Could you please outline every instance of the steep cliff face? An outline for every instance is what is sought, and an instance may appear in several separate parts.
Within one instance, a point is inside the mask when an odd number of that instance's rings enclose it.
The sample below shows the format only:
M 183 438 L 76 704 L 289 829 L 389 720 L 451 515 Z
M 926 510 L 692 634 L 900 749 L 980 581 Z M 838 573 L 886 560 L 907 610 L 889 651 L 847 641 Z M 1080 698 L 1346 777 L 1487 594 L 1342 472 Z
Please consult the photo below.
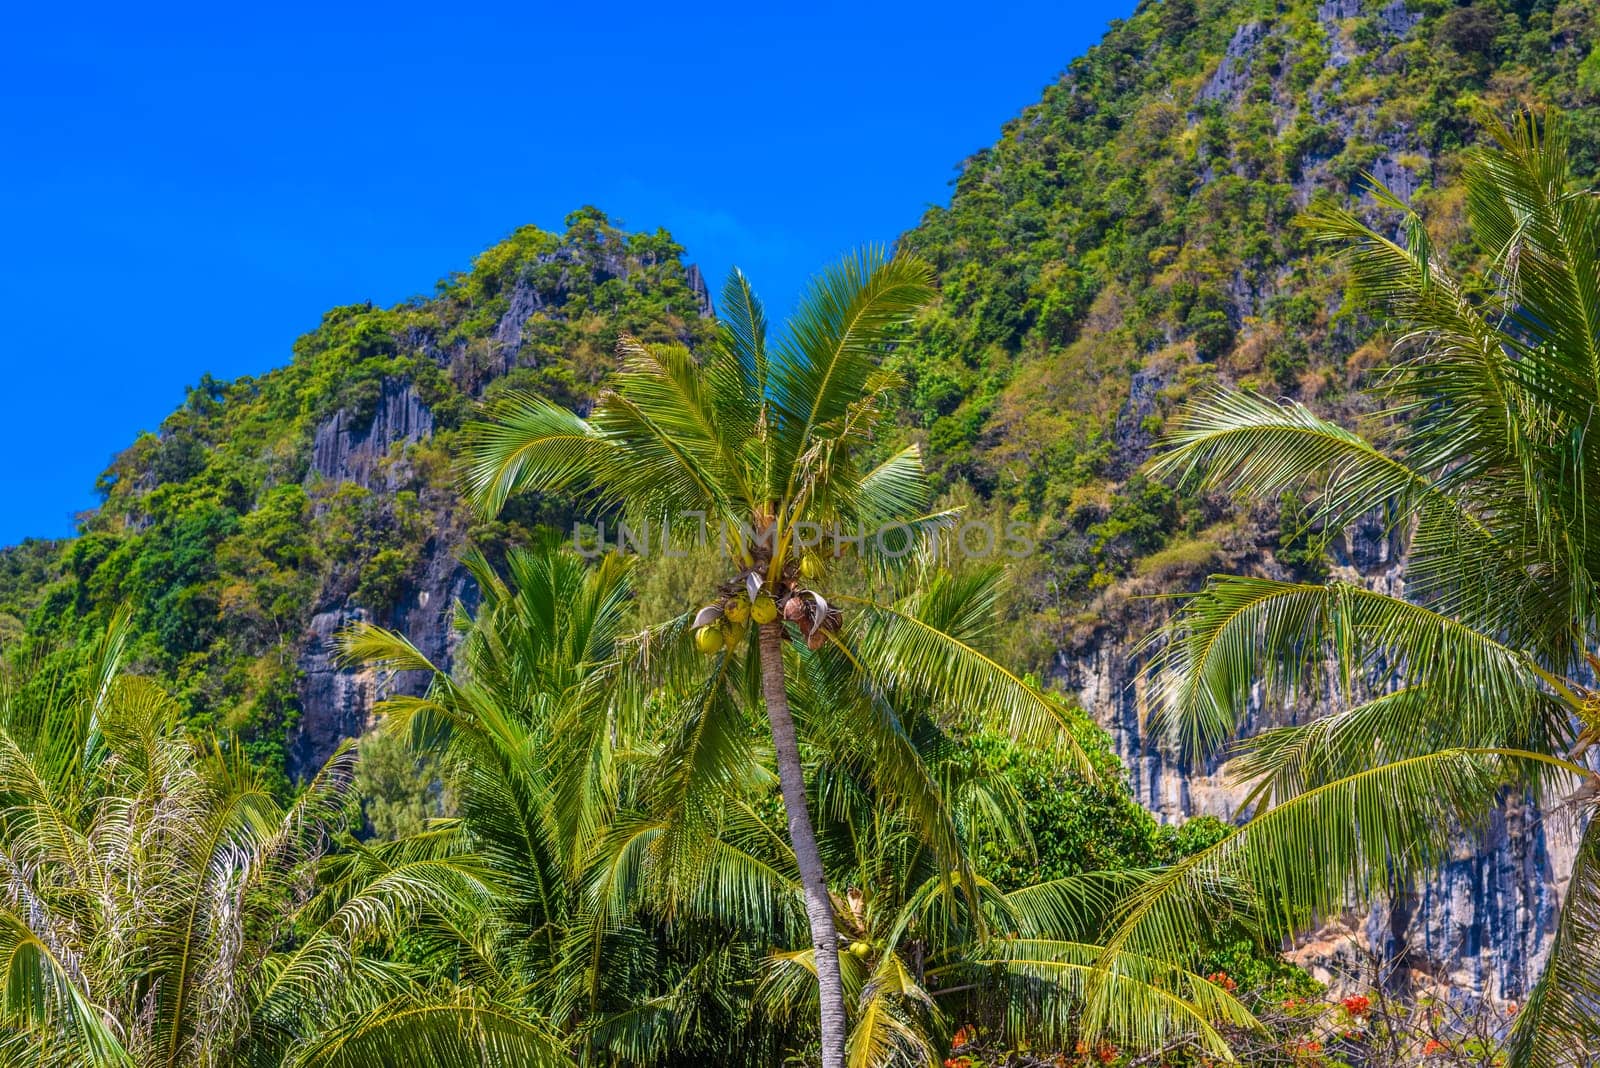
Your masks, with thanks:
M 337 583 L 323 583 L 298 656 L 300 717 L 287 738 L 288 773 L 299 779 L 313 772 L 341 742 L 365 732 L 373 702 L 394 692 L 420 692 L 423 680 L 380 676 L 375 671 L 339 665 L 335 637 L 352 623 L 372 620 L 375 606 L 362 605 Z M 434 417 L 413 383 L 402 378 L 384 378 L 376 408 L 366 420 L 348 409 L 337 410 L 314 430 L 309 480 L 322 486 L 348 484 L 369 492 L 394 493 L 408 483 L 412 473 L 403 461 L 406 446 L 428 442 L 434 432 Z M 457 601 L 471 605 L 474 587 L 457 557 L 466 535 L 453 506 L 447 504 L 430 517 L 435 524 L 421 550 L 419 565 L 402 585 L 394 603 L 386 607 L 388 619 L 434 662 L 448 666 L 453 650 L 452 611 Z
M 1574 857 L 1578 830 L 1568 814 L 1543 810 L 1527 798 L 1508 796 L 1480 835 L 1460 835 L 1453 859 L 1410 900 L 1386 904 L 1365 915 L 1352 914 L 1334 919 L 1306 937 L 1291 957 L 1328 982 L 1364 975 L 1360 950 L 1368 950 L 1424 977 L 1445 981 L 1458 990 L 1484 991 L 1514 1001 L 1525 997 L 1549 946 Z M 1166 821 L 1205 813 L 1230 821 L 1240 817 L 1245 796 L 1214 763 L 1196 767 L 1145 727 L 1147 680 L 1133 642 L 1159 622 L 1159 612 L 1152 608 L 1126 616 L 1126 636 L 1104 636 L 1085 646 L 1063 652 L 1057 662 L 1057 676 L 1107 730 L 1127 768 L 1135 797 Z M 1298 720 L 1310 711 L 1259 708 L 1246 730 Z M 1398 565 L 1384 577 L 1399 580 Z

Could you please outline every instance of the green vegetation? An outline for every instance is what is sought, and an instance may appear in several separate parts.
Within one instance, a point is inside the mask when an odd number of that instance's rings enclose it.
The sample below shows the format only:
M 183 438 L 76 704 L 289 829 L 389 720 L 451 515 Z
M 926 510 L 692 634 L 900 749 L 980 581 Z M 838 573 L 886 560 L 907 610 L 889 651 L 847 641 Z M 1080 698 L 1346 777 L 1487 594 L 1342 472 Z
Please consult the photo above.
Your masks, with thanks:
M 818 277 L 779 341 L 769 349 L 763 308 L 742 276 L 735 272 L 724 291 L 721 327 L 698 360 L 685 348 L 622 338 L 623 368 L 587 419 L 533 394 L 510 395 L 491 409 L 494 421 L 476 426 L 468 450 L 467 482 L 475 500 L 492 516 L 519 490 L 579 491 L 614 509 L 634 531 L 699 516 L 726 551 L 720 570 L 702 585 L 706 607 L 649 627 L 643 653 L 652 669 L 627 671 L 617 681 L 688 696 L 679 716 L 693 729 L 681 752 L 683 793 L 697 796 L 748 776 L 752 755 L 740 712 L 748 704 L 764 704 L 812 939 L 803 963 L 818 979 L 822 1065 L 843 1068 L 848 1040 L 886 1049 L 927 1028 L 899 1020 L 893 1039 L 850 1027 L 841 964 L 845 957 L 807 792 L 787 676 L 805 672 L 828 677 L 828 705 L 812 712 L 837 716 L 866 748 L 878 791 L 903 803 L 922 831 L 943 887 L 953 870 L 970 906 L 978 906 L 978 889 L 952 817 L 920 755 L 906 744 L 910 713 L 926 706 L 942 720 L 972 719 L 1036 745 L 1074 744 L 1062 706 L 979 651 L 969 602 L 992 604 L 982 575 L 969 582 L 938 576 L 897 603 L 885 603 L 827 580 L 831 562 L 847 554 L 886 578 L 926 551 L 909 553 L 877 534 L 892 525 L 915 544 L 958 518 L 928 510 L 933 495 L 916 446 L 884 449 L 898 380 L 880 366 L 890 341 L 929 295 L 926 265 L 908 257 L 886 260 L 869 252 Z M 618 741 L 609 707 L 602 706 L 583 748 L 594 752 Z M 714 656 L 708 672 L 673 666 L 673 653 L 687 649 Z M 692 834 L 696 813 L 678 812 L 673 829 Z M 869 1001 L 859 1011 L 874 1019 L 884 1011 Z
M 1354 419 L 1366 404 L 1351 388 L 1382 355 L 1369 318 L 1343 301 L 1345 277 L 1323 261 L 1298 219 L 1308 203 L 1361 193 L 1364 172 L 1377 168 L 1427 210 L 1439 254 L 1464 267 L 1478 258 L 1460 222 L 1464 202 L 1455 180 L 1482 106 L 1501 114 L 1542 101 L 1570 110 L 1575 174 L 1593 176 L 1600 160 L 1600 86 L 1577 73 L 1595 67 L 1595 7 L 1584 0 L 1479 0 L 1473 4 L 1226 0 L 1146 0 L 1006 127 L 999 141 L 966 161 L 949 206 L 931 209 L 901 243 L 934 264 L 942 298 L 894 360 L 909 382 L 906 416 L 937 471 L 970 483 L 1008 514 L 1034 524 L 1043 552 L 1018 585 L 1032 629 L 1046 634 L 1034 663 L 1078 640 L 1088 608 L 1095 628 L 1116 633 L 1129 597 L 1150 591 L 1143 557 L 1185 544 L 1192 559 L 1216 517 L 1215 502 L 1150 486 L 1137 473 L 1169 414 L 1196 392 L 1220 383 L 1302 400 L 1335 419 Z M 1278 553 L 1274 510 L 1256 507 L 1217 564 L 1276 563 L 1314 577 L 1321 560 Z
M 99 482 L 104 501 L 74 541 L 6 549 L 0 576 L 0 638 L 24 628 L 42 647 L 92 639 L 121 604 L 133 605 L 128 655 L 136 665 L 167 679 L 188 723 L 236 738 L 282 794 L 289 786 L 288 764 L 285 744 L 301 713 L 299 660 L 314 613 L 360 606 L 385 620 L 433 553 L 451 555 L 466 543 L 469 523 L 457 507 L 452 468 L 463 422 L 478 396 L 531 388 L 565 404 L 585 404 L 614 364 L 613 348 L 622 331 L 653 340 L 698 341 L 707 335 L 676 244 L 665 234 L 624 234 L 592 207 L 570 215 L 562 236 L 526 226 L 475 260 L 472 270 L 442 280 L 435 295 L 386 309 L 354 304 L 327 312 L 319 328 L 296 342 L 292 364 L 259 377 L 223 382 L 204 377 L 179 410 L 117 458 Z M 313 448 L 318 429 L 366 430 L 380 407 L 415 403 L 432 433 L 406 435 L 381 454 L 320 468 Z M 536 307 L 517 338 L 499 339 L 495 330 L 517 294 Z M 513 516 L 483 537 L 505 539 L 524 517 Z
M 531 394 L 507 394 L 469 433 L 468 487 L 491 509 L 524 485 L 603 494 L 632 523 L 699 505 L 730 549 L 700 581 L 715 605 L 631 631 L 633 560 L 611 554 L 595 565 L 564 549 L 508 550 L 503 580 L 482 554 L 468 561 L 484 598 L 448 674 L 397 633 L 365 623 L 343 637 L 350 662 L 433 677 L 426 695 L 389 697 L 366 781 L 383 787 L 422 767 L 439 779 L 420 796 L 355 806 L 348 746 L 284 805 L 244 747 L 207 740 L 176 699 L 120 669 L 137 623 L 114 615 L 99 653 L 69 670 L 78 649 L 47 653 L 0 700 L 0 855 L 6 862 L 0 1007 L 9 1064 L 694 1063 L 708 1058 L 762 1065 L 791 1054 L 841 1066 L 933 1061 L 953 1048 L 1156 1049 L 1226 1057 L 1235 1034 L 1263 1030 L 1248 1000 L 1294 976 L 1226 939 L 1199 948 L 1257 974 L 1252 990 L 1132 952 L 1103 972 L 1096 936 L 1149 865 L 1216 837 L 1213 823 L 1163 832 L 1127 798 L 1101 734 L 1068 702 L 1009 672 L 988 654 L 1003 590 L 1000 568 L 942 560 L 931 539 L 958 516 L 925 510 L 931 492 L 914 447 L 883 448 L 896 380 L 879 366 L 887 335 L 923 293 L 919 263 L 862 258 L 827 274 L 769 362 L 759 304 L 736 274 L 727 293 L 741 303 L 697 359 L 680 345 L 620 339 L 626 363 L 586 420 Z M 837 530 L 902 520 L 921 552 L 886 552 L 875 538 L 820 549 L 806 543 L 806 521 Z M 242 521 L 291 528 L 295 496 L 284 491 Z M 362 841 L 342 829 L 359 811 L 362 827 L 389 833 Z M 1063 810 L 1060 788 L 1073 788 L 1091 807 Z M 1025 870 L 1030 857 L 1062 873 Z
M 123 673 L 122 662 L 133 629 L 118 616 L 94 647 L 76 652 L 74 670 L 7 677 L 0 700 L 0 1063 L 21 1068 L 244 1065 L 391 1065 L 399 1063 L 478 1063 L 490 1051 L 532 1065 L 561 1060 L 551 1037 L 526 1017 L 495 1013 L 394 951 L 449 930 L 469 929 L 494 888 L 449 830 L 326 853 L 350 787 L 351 752 L 341 750 L 287 807 L 275 800 L 260 770 L 183 730 L 178 703 L 148 680 Z
M 526 1013 L 559 1029 L 569 1047 L 593 1063 L 770 1065 L 817 1037 L 816 980 L 801 869 L 785 840 L 787 821 L 759 704 L 759 677 L 741 664 L 707 689 L 681 624 L 671 646 L 626 628 L 638 560 L 612 555 L 591 567 L 569 550 L 512 551 L 503 579 L 479 560 L 473 564 L 486 592 L 450 675 L 431 667 L 400 635 L 367 626 L 346 636 L 347 655 L 394 668 L 433 670 L 436 683 L 425 698 L 397 698 L 383 705 L 383 738 L 403 739 L 438 761 L 474 850 L 502 891 L 492 921 L 474 931 L 459 971 L 482 999 L 521 1000 Z M 941 1056 L 957 1031 L 1069 1047 L 1082 1030 L 1071 1009 L 1088 973 L 1086 893 L 1109 900 L 1117 827 L 1073 824 L 1024 798 L 1028 780 L 974 759 L 1001 741 L 972 748 L 952 733 L 925 690 L 895 686 L 892 712 L 906 736 L 885 764 L 883 730 L 870 731 L 856 673 L 793 642 L 790 688 L 820 852 L 834 873 L 829 902 L 843 940 L 836 952 L 851 1007 L 850 1063 L 873 1064 Z M 1189 975 L 1196 1005 L 1150 1005 L 1153 993 L 1133 975 L 1118 982 L 1119 999 L 1145 1006 L 1121 1027 L 1167 1026 L 1173 1035 L 1217 1043 L 1211 1015 L 1244 1020 L 1230 993 Z M 1031 851 L 1032 832 L 1051 834 L 1047 849 L 1073 873 L 1008 886 L 949 867 L 990 844 Z M 993 610 L 993 575 L 983 575 L 953 591 L 950 614 L 981 620 Z M 1076 782 L 1068 765 L 1033 755 L 1034 772 Z M 640 693 L 639 679 L 653 674 L 667 687 Z M 435 946 L 439 958 L 458 962 L 458 947 Z M 909 797 L 904 783 L 920 775 L 925 785 Z M 707 701 L 728 686 L 731 702 Z M 1102 749 L 1096 766 L 1115 767 Z
M 770 357 L 761 307 L 736 275 L 713 321 L 669 235 L 625 232 L 592 207 L 571 214 L 561 235 L 521 228 L 424 299 L 332 309 L 280 370 L 227 383 L 203 377 L 177 412 L 114 460 L 77 538 L 0 549 L 0 1064 L 32 1065 L 581 1064 L 1122 1065 L 1283 1064 L 1500 1063 L 1506 1020 L 1372 989 L 1334 1002 L 1275 951 L 1317 919 L 1409 890 L 1510 792 L 1587 811 L 1597 781 L 1579 765 L 1594 736 L 1594 552 L 1586 517 L 1600 235 L 1590 184 L 1600 167 L 1600 24 L 1587 0 L 1148 0 L 964 167 L 949 207 L 932 209 L 891 258 L 858 258 L 822 278 Z M 1149 664 L 1158 721 L 1192 759 L 1243 746 L 1227 773 L 1255 791 L 1239 828 L 1204 818 L 1164 827 L 1132 799 L 1107 735 L 1050 684 L 1086 648 Z M 1508 1047 L 1515 1065 L 1570 1065 L 1595 1046 L 1597 833 L 1585 831 L 1549 963 Z M 577 522 L 655 530 L 687 508 L 708 514 L 714 545 L 678 559 L 580 558 L 550 543 Z M 1407 551 L 1406 601 L 1358 585 L 1339 535 L 1374 522 Z M 992 526 L 1019 525 L 1041 548 L 1003 572 L 932 539 L 959 514 Z M 381 696 L 379 729 L 320 768 L 351 713 L 315 688 L 337 678 Z M 904 520 L 922 551 L 900 558 L 803 534 Z M 1327 714 L 1239 741 L 1252 693 Z M 1543 102 L 1566 109 L 1565 125 L 1500 129 L 1483 152 L 1478 116 Z M 1149 646 L 1135 644 L 1171 592 L 1200 588 Z M 449 634 L 457 557 L 477 583 Z M 1394 189 L 1368 197 L 1367 170 Z

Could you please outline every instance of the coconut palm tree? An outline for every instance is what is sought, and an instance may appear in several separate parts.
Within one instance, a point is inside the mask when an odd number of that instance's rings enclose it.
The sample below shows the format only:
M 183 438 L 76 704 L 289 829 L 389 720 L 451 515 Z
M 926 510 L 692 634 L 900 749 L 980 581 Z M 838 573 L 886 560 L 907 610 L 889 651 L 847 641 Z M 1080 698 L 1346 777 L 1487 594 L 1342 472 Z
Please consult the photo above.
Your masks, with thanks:
M 622 629 L 634 560 L 612 554 L 590 567 L 574 553 L 546 548 L 508 553 L 504 579 L 477 556 L 468 562 L 484 594 L 446 675 L 396 634 L 364 624 L 341 636 L 347 658 L 388 669 L 434 672 L 424 697 L 396 697 L 378 706 L 384 730 L 405 732 L 417 747 L 438 757 L 470 841 L 504 889 L 490 923 L 472 932 L 462 968 L 556 1023 L 584 1062 L 769 1064 L 814 1027 L 818 986 L 808 932 L 795 855 L 763 810 L 773 781 L 753 752 L 742 774 L 684 775 L 712 718 L 687 716 L 672 702 L 646 702 L 638 724 L 615 694 L 620 667 L 634 663 Z M 950 1046 L 954 1021 L 988 1020 L 1015 1039 L 1065 1042 L 1082 1033 L 1084 979 L 1093 972 L 1092 933 L 1130 874 L 1084 876 L 1006 893 L 970 871 L 953 877 L 944 833 L 954 834 L 963 863 L 987 842 L 1024 845 L 1019 799 L 978 769 L 951 730 L 964 724 L 902 681 L 868 695 L 850 658 L 821 650 L 798 659 L 787 683 L 808 780 L 816 785 L 818 851 L 849 884 L 830 903 L 851 944 L 839 958 L 849 1017 L 848 1063 L 859 1068 L 938 1060 Z M 1250 1015 L 1224 991 L 1180 970 L 1130 959 L 1096 1027 L 1125 1045 L 1155 1046 L 1182 1034 L 1213 1054 L 1225 1049 L 1213 1020 L 1248 1028 Z M 963 641 L 976 642 L 994 613 L 998 569 L 906 575 L 899 584 L 914 592 L 889 603 Z M 858 615 L 839 634 L 847 646 L 866 646 L 851 630 L 867 625 Z M 748 678 L 741 704 L 753 705 L 760 679 Z M 728 736 L 754 738 L 753 716 Z M 605 762 L 583 755 L 596 737 Z M 895 718 L 892 733 L 874 725 L 886 714 Z
M 238 755 L 188 737 L 178 722 L 177 705 L 152 682 L 122 672 L 126 617 L 114 623 L 81 672 L 8 675 L 0 692 L 0 1062 L 22 1066 L 366 1065 L 404 1063 L 481 1063 L 490 1052 L 537 1064 L 558 1064 L 559 1054 L 537 1023 L 506 1015 L 495 1005 L 371 951 L 434 929 L 467 926 L 494 889 L 446 833 L 327 855 L 345 805 L 353 758 L 344 749 L 285 807 Z
M 1600 393 L 1600 196 L 1570 186 L 1566 133 L 1558 119 L 1526 115 L 1509 125 L 1488 124 L 1493 143 L 1469 153 L 1463 173 L 1468 221 L 1488 260 L 1487 282 L 1471 282 L 1449 270 L 1422 221 L 1391 193 L 1377 189 L 1377 204 L 1401 213 L 1401 238 L 1390 238 L 1347 211 L 1323 210 L 1313 220 L 1323 237 L 1347 246 L 1354 285 L 1399 326 L 1392 363 L 1377 392 L 1387 403 L 1364 437 L 1293 403 L 1234 392 L 1202 398 L 1184 411 L 1157 467 L 1207 488 L 1242 489 L 1257 497 L 1310 492 L 1312 528 L 1331 538 L 1363 516 L 1378 515 L 1407 547 L 1405 597 L 1336 578 L 1319 584 L 1239 576 L 1214 576 L 1152 640 L 1156 714 L 1192 754 L 1208 754 L 1234 739 L 1257 692 L 1269 702 L 1308 696 L 1325 711 L 1308 723 L 1263 731 L 1239 744 L 1232 769 L 1253 787 L 1254 815 L 1236 834 L 1154 878 L 1126 903 L 1108 947 L 1181 961 L 1189 938 L 1226 912 L 1253 916 L 1268 933 L 1286 934 L 1345 906 L 1405 892 L 1446 857 L 1453 834 L 1482 824 L 1507 790 L 1532 793 L 1579 821 L 1589 820 L 1600 782 L 1581 760 L 1600 729 L 1600 696 L 1579 680 L 1593 677 L 1600 586 L 1600 439 L 1593 431 Z M 1513 1065 L 1588 1064 L 1600 1047 L 1600 823 L 1587 823 L 1550 959 L 1519 1018 L 1511 1046 Z M 1586 784 L 1563 803 L 1551 793 L 1574 775 Z
M 632 590 L 633 560 L 612 554 L 592 566 L 576 554 L 550 546 L 509 552 L 504 579 L 479 555 L 467 560 L 482 595 L 448 672 L 436 667 L 399 634 L 363 624 L 340 636 L 345 659 L 386 669 L 431 672 L 433 682 L 423 697 L 395 696 L 376 706 L 383 730 L 408 737 L 415 750 L 436 757 L 473 850 L 494 874 L 500 894 L 462 946 L 463 972 L 550 1021 L 584 1063 L 657 1063 L 714 1058 L 729 1064 L 770 1064 L 781 1052 L 729 993 L 757 969 L 769 940 L 787 941 L 805 928 L 792 865 L 741 791 L 752 779 L 725 780 L 715 797 L 681 794 L 682 727 L 675 706 L 619 701 L 616 680 L 628 655 L 621 644 Z
M 928 513 L 931 493 L 916 446 L 890 449 L 895 381 L 879 360 L 908 318 L 930 298 L 929 269 L 914 259 L 871 252 L 846 260 L 814 281 L 780 341 L 769 349 L 764 312 L 742 275 L 734 273 L 725 289 L 719 335 L 704 353 L 621 340 L 622 368 L 586 418 L 528 394 L 505 397 L 469 433 L 465 481 L 481 511 L 496 514 L 511 495 L 525 490 L 580 492 L 636 532 L 698 524 L 727 549 L 724 573 L 707 581 L 700 608 L 652 628 L 636 642 L 631 682 L 670 680 L 668 691 L 688 695 L 682 712 L 694 728 L 681 755 L 684 797 L 719 777 L 748 775 L 753 752 L 736 727 L 753 680 L 764 705 L 807 914 L 818 982 L 823 1065 L 838 1068 L 844 1063 L 847 1028 L 834 909 L 813 826 L 787 681 L 792 660 L 824 648 L 850 653 L 865 689 L 880 689 L 893 679 L 913 679 L 947 706 L 975 709 L 1034 740 L 1069 746 L 1059 705 L 979 651 L 912 614 L 853 593 L 822 589 L 847 553 L 862 565 L 855 574 L 903 566 L 915 548 L 953 516 Z M 847 610 L 868 625 L 854 651 L 840 634 Z M 696 647 L 711 657 L 709 668 L 689 673 L 682 659 Z

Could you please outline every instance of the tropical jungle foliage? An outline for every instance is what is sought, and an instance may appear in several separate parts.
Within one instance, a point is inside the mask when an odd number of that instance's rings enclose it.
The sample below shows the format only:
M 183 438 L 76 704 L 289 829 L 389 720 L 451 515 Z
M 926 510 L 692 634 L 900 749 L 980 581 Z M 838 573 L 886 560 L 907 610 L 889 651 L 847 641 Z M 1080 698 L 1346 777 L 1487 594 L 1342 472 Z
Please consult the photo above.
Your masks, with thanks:
M 1206 1063 L 1224 1044 L 1252 1064 L 1495 1063 L 1508 1008 L 1410 996 L 1363 976 L 1336 1002 L 1274 956 L 1282 938 L 1352 904 L 1403 893 L 1511 796 L 1580 825 L 1591 801 L 1572 784 L 1592 732 L 1585 408 L 1594 401 L 1592 182 L 1600 160 L 1600 27 L 1587 0 L 1146 0 L 960 171 L 949 206 L 932 209 L 886 262 L 859 261 L 828 276 L 767 359 L 760 311 L 737 279 L 716 308 L 669 234 L 628 232 L 593 207 L 572 213 L 560 234 L 524 226 L 423 298 L 332 309 L 281 369 L 229 382 L 203 377 L 178 411 L 111 463 L 77 538 L 0 549 L 0 1063 L 778 1063 L 826 1056 L 859 1064 Z M 1566 1065 L 1594 1057 L 1592 835 L 1585 834 L 1545 977 L 1518 1015 L 1517 1062 Z M 797 522 L 896 518 L 928 541 L 955 513 L 1024 530 L 1039 549 L 1001 574 L 951 548 L 889 560 L 796 550 Z M 722 522 L 736 551 L 672 561 L 579 560 L 546 544 L 546 529 L 657 518 L 687 503 Z M 1153 774 L 1208 770 L 1235 753 L 1255 682 L 1274 712 L 1327 716 L 1251 736 L 1233 770 L 1257 787 L 1246 825 L 1155 823 Z M 1181 758 L 1121 721 L 1116 743 L 1048 684 L 1144 655 Z M 1371 532 L 1409 552 L 1405 599 L 1350 582 Z M 1553 103 L 1565 125 L 1512 127 L 1481 155 L 1482 115 Z M 572 454 L 518 464 L 515 437 L 555 426 L 575 432 Z M 378 692 L 391 695 L 357 765 L 340 743 Z M 839 346 L 852 298 L 870 290 L 866 341 Z M 1202 590 L 1141 652 L 1173 590 Z M 740 618 L 766 596 L 779 615 L 764 631 Z M 1305 678 L 1311 658 L 1340 666 L 1327 687 Z
M 1479 134 L 1478 108 L 1502 114 L 1542 102 L 1568 111 L 1575 176 L 1592 177 L 1600 166 L 1600 77 L 1595 6 L 1585 0 L 1414 0 L 1402 4 L 1363 0 L 1149 0 L 1119 23 L 960 171 L 949 206 L 932 208 L 902 243 L 935 267 L 941 298 L 894 360 L 908 381 L 907 420 L 924 435 L 933 468 L 971 483 L 1011 517 L 1033 523 L 1040 550 L 1017 578 L 1027 624 L 1011 637 L 1017 652 L 1041 667 L 1059 650 L 1091 647 L 1147 623 L 1140 596 L 1195 581 L 1224 564 L 1248 567 L 1268 557 L 1314 575 L 1324 560 L 1292 537 L 1300 523 L 1279 523 L 1275 498 L 1232 512 L 1146 477 L 1140 469 L 1167 419 L 1197 392 L 1222 383 L 1301 400 L 1332 419 L 1350 420 L 1367 407 L 1357 386 L 1385 353 L 1362 306 L 1344 302 L 1345 276 L 1328 265 L 1299 217 L 1312 201 L 1361 198 L 1374 171 L 1432 218 L 1440 255 L 1473 272 L 1482 266 L 1462 225 L 1461 153 Z
M 520 996 L 585 1058 L 600 1063 L 773 1064 L 817 1034 L 817 981 L 802 878 L 791 847 L 754 665 L 723 662 L 730 672 L 704 683 L 696 654 L 646 668 L 647 658 L 671 659 L 673 650 L 623 627 L 637 561 L 612 555 L 593 567 L 568 550 L 513 551 L 506 580 L 476 562 L 487 596 L 467 632 L 454 674 L 434 670 L 400 635 L 367 626 L 346 636 L 347 655 L 398 668 L 436 671 L 427 697 L 392 699 L 383 706 L 384 729 L 437 756 L 454 792 L 468 839 L 505 888 L 495 923 L 474 932 L 461 972 L 495 998 Z M 1031 853 L 1030 816 L 1054 830 L 983 753 L 1008 750 L 999 736 L 974 746 L 923 689 L 896 688 L 888 709 L 863 698 L 856 669 L 793 644 L 790 686 L 819 849 L 834 874 L 829 906 L 845 943 L 836 952 L 850 1011 L 849 1064 L 927 1063 L 947 1053 L 957 1030 L 1068 1048 L 1085 1032 L 1074 1012 L 1095 952 L 1084 940 L 1126 875 L 1096 865 L 1118 827 L 1086 830 L 1073 859 L 1090 870 L 1042 880 L 993 879 L 961 865 L 986 845 Z M 1226 988 L 1172 972 L 1188 996 L 1169 997 L 1138 973 L 1119 980 L 1110 1031 L 1123 1041 L 1167 1038 L 1219 1052 L 1223 1041 L 1213 1018 L 1244 1026 L 1248 1012 Z M 998 575 L 985 570 L 946 583 L 934 620 L 980 642 L 991 621 Z M 1145 816 L 1146 842 L 1174 849 Z M 1100 747 L 1092 760 L 1108 770 L 1115 763 Z
M 121 670 L 131 626 L 116 616 L 99 644 L 77 656 L 78 667 L 7 677 L 0 693 L 0 1064 L 23 1066 L 391 1065 L 398 1063 L 481 1063 L 488 1053 L 531 1065 L 559 1062 L 559 1046 L 536 1022 L 465 994 L 390 949 L 428 939 L 430 931 L 469 930 L 498 891 L 448 829 L 411 839 L 346 847 L 329 857 L 351 779 L 352 750 L 342 750 L 284 807 L 244 756 L 195 739 L 182 728 L 178 703 L 151 682 Z
M 491 515 L 520 489 L 582 491 L 641 531 L 699 518 L 726 546 L 725 572 L 706 585 L 709 605 L 647 630 L 640 666 L 620 679 L 687 696 L 680 717 L 693 726 L 693 746 L 678 758 L 711 780 L 739 780 L 752 762 L 736 712 L 758 679 L 812 937 L 804 963 L 818 980 L 822 1064 L 842 1068 L 849 1034 L 836 912 L 815 833 L 786 680 L 806 662 L 787 663 L 799 642 L 822 663 L 814 671 L 839 673 L 834 701 L 854 713 L 851 729 L 868 749 L 867 768 L 911 808 L 939 862 L 939 883 L 957 882 L 974 907 L 979 894 L 950 815 L 937 809 L 932 775 L 906 744 L 908 710 L 926 704 L 942 722 L 978 719 L 1036 745 L 1075 744 L 1061 706 L 980 651 L 966 632 L 975 624 L 956 587 L 931 578 L 901 606 L 842 591 L 829 579 L 830 563 L 848 555 L 866 572 L 890 573 L 933 548 L 932 536 L 957 517 L 928 511 L 932 494 L 916 445 L 886 450 L 898 379 L 880 366 L 889 343 L 929 295 L 927 267 L 916 259 L 867 252 L 818 277 L 770 351 L 763 307 L 737 271 L 724 291 L 721 327 L 699 360 L 685 348 L 621 339 L 622 368 L 587 419 L 534 394 L 510 395 L 491 409 L 495 421 L 477 425 L 467 451 L 467 484 Z M 584 750 L 603 750 L 623 740 L 609 707 L 601 704 Z M 672 653 L 691 644 L 714 659 L 701 680 L 673 672 Z M 673 829 L 689 834 L 695 822 L 682 812 Z

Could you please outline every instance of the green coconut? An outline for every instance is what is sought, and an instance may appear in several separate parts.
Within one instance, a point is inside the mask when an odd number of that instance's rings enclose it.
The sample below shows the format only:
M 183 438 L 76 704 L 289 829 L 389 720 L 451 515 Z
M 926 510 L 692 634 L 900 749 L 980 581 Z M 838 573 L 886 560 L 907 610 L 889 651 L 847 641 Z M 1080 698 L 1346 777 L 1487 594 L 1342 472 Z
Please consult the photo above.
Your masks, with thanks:
M 713 625 L 701 626 L 695 633 L 695 643 L 700 652 L 707 655 L 715 654 L 724 647 L 724 636 L 720 627 Z
M 777 619 L 778 611 L 775 601 L 770 595 L 761 594 L 753 602 L 751 606 L 751 619 L 759 625 L 766 625 Z

